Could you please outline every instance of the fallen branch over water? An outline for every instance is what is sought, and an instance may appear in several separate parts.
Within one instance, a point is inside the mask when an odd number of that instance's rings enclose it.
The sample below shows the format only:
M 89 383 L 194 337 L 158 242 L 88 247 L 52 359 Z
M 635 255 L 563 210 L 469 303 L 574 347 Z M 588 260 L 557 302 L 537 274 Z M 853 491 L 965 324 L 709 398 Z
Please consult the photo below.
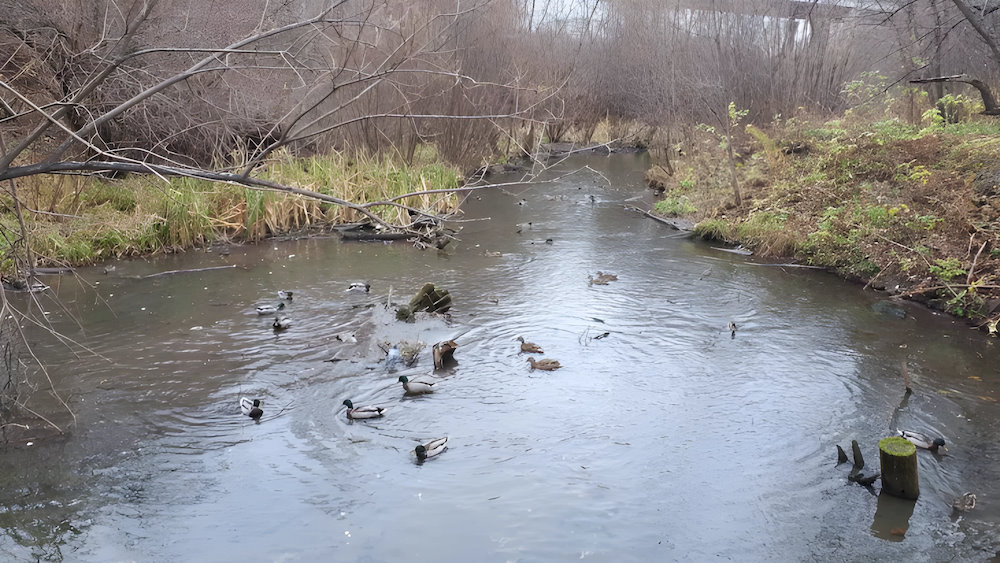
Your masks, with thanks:
M 807 265 L 791 263 L 778 263 L 774 264 L 766 263 L 750 263 L 750 265 L 768 267 L 783 267 L 798 268 L 813 269 L 826 270 L 826 267 L 821 266 Z
M 141 279 L 145 279 L 158 277 L 182 273 L 191 273 L 216 270 L 236 268 L 235 263 L 230 265 L 220 266 L 202 268 L 188 269 L 166 271 L 139 277 Z
M 956 284 L 940 285 L 928 287 L 918 287 L 900 294 L 900 297 L 909 297 L 916 295 L 924 294 L 944 289 L 948 289 L 954 293 L 954 289 L 958 288 L 967 290 L 972 288 L 981 289 L 1000 289 L 1000 285 L 982 284 L 974 283 L 972 284 Z
M 693 230 L 694 225 L 690 221 L 683 219 L 669 219 L 658 216 L 650 212 L 634 206 L 626 205 L 623 207 L 627 210 L 634 211 L 644 215 L 658 222 L 669 226 L 676 230 L 688 232 Z

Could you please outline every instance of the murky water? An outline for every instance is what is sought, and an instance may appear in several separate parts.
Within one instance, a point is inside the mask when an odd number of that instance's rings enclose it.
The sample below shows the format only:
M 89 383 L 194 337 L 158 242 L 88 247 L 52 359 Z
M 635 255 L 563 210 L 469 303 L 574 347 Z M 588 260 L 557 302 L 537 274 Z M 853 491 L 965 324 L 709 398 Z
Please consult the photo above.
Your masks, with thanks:
M 873 295 L 824 273 L 768 266 L 689 240 L 622 206 L 643 197 L 641 155 L 571 159 L 565 171 L 588 165 L 611 181 L 588 169 L 531 190 L 483 193 L 468 203 L 460 243 L 442 253 L 414 250 L 405 244 L 341 243 L 333 239 L 305 239 L 122 263 L 108 276 L 97 269 L 81 272 L 92 288 L 66 277 L 52 281 L 63 307 L 43 296 L 53 326 L 91 352 L 38 336 L 35 348 L 78 417 L 67 437 L 3 452 L 0 553 L 4 559 L 94 561 L 311 561 L 769 560 L 989 560 L 1000 548 L 1000 395 L 998 346 L 979 332 L 912 306 L 903 320 L 872 312 Z M 946 437 L 948 456 L 919 452 L 922 494 L 916 504 L 895 505 L 846 480 L 848 468 L 835 466 L 836 448 L 858 438 L 871 466 L 902 397 L 901 363 L 907 363 L 916 392 L 896 415 L 901 426 Z M 457 366 L 433 376 L 428 348 L 414 366 L 387 374 L 377 342 L 434 342 L 455 337 Z M 451 318 L 396 324 L 383 303 L 406 300 L 426 280 L 450 289 L 455 303 Z M 277 301 L 277 289 L 293 289 L 292 329 L 276 335 L 254 306 Z M 563 369 L 531 372 L 515 338 L 538 342 Z M 340 403 L 345 399 L 388 407 L 383 419 L 349 422 Z M 438 380 L 434 395 L 403 398 L 399 374 Z M 414 461 L 415 444 L 449 435 L 449 450 L 421 465 Z M 261 397 L 266 413 L 259 425 L 239 413 L 239 396 Z M 153 272 L 228 264 L 239 268 L 136 280 Z M 950 501 L 967 490 L 978 494 L 976 510 L 953 516 Z M 618 274 L 608 286 L 587 284 L 598 270 Z M 370 295 L 343 291 L 355 279 L 372 283 Z M 51 399 L 40 390 L 30 404 L 52 410 Z M 344 344 L 334 335 L 357 330 L 359 344 Z M 734 339 L 726 328 L 731 319 L 740 327 Z

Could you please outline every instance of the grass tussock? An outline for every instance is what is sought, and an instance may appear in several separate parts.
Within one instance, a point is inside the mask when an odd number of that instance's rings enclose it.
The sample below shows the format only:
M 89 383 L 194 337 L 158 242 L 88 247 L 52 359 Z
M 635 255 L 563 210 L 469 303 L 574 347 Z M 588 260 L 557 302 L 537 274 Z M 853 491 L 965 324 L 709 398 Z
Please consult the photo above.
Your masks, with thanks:
M 84 264 L 109 258 L 199 247 L 221 239 L 255 241 L 275 234 L 361 220 L 364 216 L 353 209 L 293 194 L 251 189 L 236 185 L 185 178 L 163 179 L 136 175 L 117 180 L 76 178 L 66 176 L 25 178 L 18 181 L 19 194 L 33 211 L 24 214 L 32 250 L 39 264 L 56 263 Z M 295 158 L 282 153 L 258 173 L 259 177 L 357 203 L 389 200 L 416 191 L 457 188 L 461 179 L 456 170 L 435 161 L 433 153 L 425 151 L 409 166 L 390 159 L 340 154 Z M 458 200 L 454 192 L 409 196 L 396 202 L 418 210 L 440 214 L 455 210 Z M 0 243 L 0 252 L 19 242 L 11 198 L 6 194 L 0 197 Z M 370 211 L 390 222 L 403 225 L 409 221 L 408 210 L 387 205 L 373 207 Z M 12 264 L 0 263 L 0 270 L 8 272 Z
M 1000 285 L 1000 166 L 995 158 L 1000 151 L 1000 121 L 965 109 L 956 123 L 941 119 L 934 111 L 926 111 L 918 122 L 853 114 L 832 121 L 807 118 L 780 120 L 768 127 L 748 127 L 734 144 L 738 155 L 737 173 L 745 202 L 735 206 L 724 150 L 716 137 L 697 134 L 687 141 L 686 154 L 673 162 L 674 175 L 657 177 L 665 193 L 654 210 L 665 215 L 678 211 L 682 203 L 687 216 L 697 221 L 696 236 L 742 244 L 761 255 L 786 257 L 838 270 L 846 276 L 922 299 L 955 314 L 975 317 L 988 314 L 987 301 L 998 296 L 993 286 Z

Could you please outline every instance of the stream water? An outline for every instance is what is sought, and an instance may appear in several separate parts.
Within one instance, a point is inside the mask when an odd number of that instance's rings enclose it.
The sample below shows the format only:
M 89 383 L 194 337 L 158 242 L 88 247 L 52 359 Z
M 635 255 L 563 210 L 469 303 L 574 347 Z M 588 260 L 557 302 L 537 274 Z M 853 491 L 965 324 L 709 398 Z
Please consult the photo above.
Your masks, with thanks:
M 643 155 L 589 156 L 570 158 L 559 169 L 579 171 L 538 187 L 482 192 L 467 203 L 459 242 L 442 252 L 416 250 L 405 243 L 343 243 L 331 238 L 310 238 L 122 262 L 107 276 L 99 267 L 48 281 L 53 289 L 39 298 L 53 327 L 76 343 L 66 345 L 28 326 L 37 353 L 77 419 L 65 436 L 10 446 L 0 455 L 0 557 L 9 560 L 123 561 L 507 561 L 828 560 L 989 561 L 1000 548 L 1000 353 L 995 341 L 952 320 L 904 303 L 905 319 L 872 311 L 878 296 L 822 272 L 771 266 L 687 238 L 623 206 L 650 204 L 642 183 Z M 880 496 L 847 480 L 849 466 L 836 466 L 836 446 L 858 439 L 870 466 L 878 466 L 876 441 L 889 434 L 894 417 L 902 427 L 942 436 L 949 442 L 946 456 L 919 451 L 921 494 L 915 505 Z M 449 289 L 455 302 L 450 317 L 398 323 L 383 304 L 406 301 L 427 280 Z M 388 372 L 378 342 L 428 344 L 415 365 Z M 295 290 L 285 312 L 295 324 L 277 335 L 254 306 L 277 303 L 277 289 Z M 539 344 L 564 367 L 556 372 L 530 371 L 516 337 Z M 428 345 L 453 337 L 458 365 L 433 375 Z M 386 406 L 382 419 L 349 422 L 341 401 Z M 404 398 L 398 375 L 438 381 L 433 395 Z M 450 437 L 446 452 L 419 465 L 411 450 L 440 435 Z M 262 398 L 265 415 L 259 424 L 240 414 L 239 396 Z M 950 501 L 968 490 L 978 495 L 978 507 L 953 515 Z M 33 407 L 60 417 L 54 398 L 41 389 L 29 399 Z M 231 264 L 238 268 L 140 279 L 155 272 Z M 903 363 L 913 378 L 914 393 L 901 409 Z M 608 285 L 589 285 L 598 270 L 618 274 Z M 370 294 L 345 292 L 350 281 L 371 282 Z M 10 295 L 16 306 L 29 308 L 26 295 Z M 336 335 L 356 333 L 358 344 L 338 341 Z

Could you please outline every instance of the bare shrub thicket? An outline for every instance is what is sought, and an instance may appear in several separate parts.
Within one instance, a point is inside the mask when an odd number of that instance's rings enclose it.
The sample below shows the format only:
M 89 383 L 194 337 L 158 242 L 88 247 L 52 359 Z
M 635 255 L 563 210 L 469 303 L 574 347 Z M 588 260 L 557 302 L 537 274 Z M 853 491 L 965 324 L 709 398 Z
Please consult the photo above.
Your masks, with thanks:
M 996 31 L 1000 26 L 1000 11 L 989 3 L 967 2 L 963 0 L 920 0 L 892 5 L 870 1 L 864 6 L 878 23 L 873 28 L 887 33 L 895 41 L 889 55 L 880 60 L 873 61 L 872 70 L 884 77 L 885 90 L 913 79 L 960 75 L 995 85 L 1000 84 L 1000 35 Z M 919 122 L 922 112 L 932 106 L 945 94 L 978 96 L 975 89 L 961 81 L 939 81 L 904 89 L 899 101 L 904 105 L 896 110 L 912 122 Z

